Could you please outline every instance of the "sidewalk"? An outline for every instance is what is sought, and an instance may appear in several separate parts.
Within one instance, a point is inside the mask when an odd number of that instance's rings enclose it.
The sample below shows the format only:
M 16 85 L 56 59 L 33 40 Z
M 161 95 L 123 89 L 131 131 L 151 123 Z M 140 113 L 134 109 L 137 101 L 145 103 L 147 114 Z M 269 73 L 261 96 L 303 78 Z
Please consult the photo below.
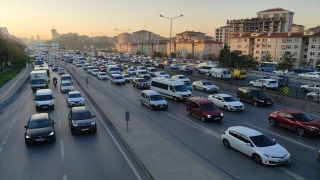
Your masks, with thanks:
M 8 99 L 9 98 L 15 95 L 15 94 L 21 86 L 26 80 L 29 77 L 30 73 L 33 69 L 34 68 L 30 66 L 30 67 L 23 68 L 19 74 L 8 82 L 3 86 L 0 89 L 0 108 L 4 106 L 5 104 L 9 102 Z M 5 68 L 3 72 L 1 73 L 0 71 L 0 78 L 2 73 L 10 69 L 11 68 Z M 7 100 L 6 101 L 6 102 L 3 101 Z

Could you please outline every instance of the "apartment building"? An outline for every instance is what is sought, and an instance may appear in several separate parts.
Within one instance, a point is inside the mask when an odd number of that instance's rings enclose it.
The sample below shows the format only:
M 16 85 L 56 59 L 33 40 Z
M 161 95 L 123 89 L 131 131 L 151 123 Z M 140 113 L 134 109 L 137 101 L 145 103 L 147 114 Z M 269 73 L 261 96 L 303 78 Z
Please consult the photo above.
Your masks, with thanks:
M 160 40 L 160 36 L 156 34 L 155 34 L 152 32 L 144 30 L 140 30 L 140 31 L 133 32 L 132 35 L 132 42 L 135 43 L 151 42 L 155 42 Z
M 223 43 L 222 46 L 226 45 L 225 44 L 229 47 L 230 46 L 229 43 L 228 30 L 227 26 L 222 26 L 224 27 L 216 28 L 215 31 L 215 40 L 219 42 L 222 42 Z
M 239 36 L 240 33 L 250 33 L 259 32 L 257 33 L 266 32 L 278 33 L 283 32 L 292 32 L 292 27 L 293 17 L 294 13 L 290 11 L 280 8 L 273 8 L 275 9 L 270 9 L 258 12 L 256 13 L 257 17 L 255 18 L 251 18 L 232 20 L 227 20 L 227 27 L 229 30 L 229 37 L 235 36 Z
M 292 24 L 292 31 L 293 33 L 298 32 L 304 32 L 305 28 L 303 25 Z
M 132 34 L 126 33 L 127 32 L 123 33 L 122 33 L 118 35 L 118 43 L 131 43 L 132 41 Z
M 278 62 L 282 61 L 282 58 L 285 52 L 290 52 L 295 60 L 295 67 L 306 65 L 315 66 L 316 62 L 320 60 L 320 28 L 318 29 L 314 29 L 308 30 L 302 33 L 293 33 L 289 32 L 285 33 L 274 33 L 270 32 L 266 33 L 251 33 L 242 35 L 242 33 L 237 37 L 230 37 L 230 50 L 233 51 L 238 50 L 245 54 L 251 55 L 259 61 L 266 61 L 266 60 Z

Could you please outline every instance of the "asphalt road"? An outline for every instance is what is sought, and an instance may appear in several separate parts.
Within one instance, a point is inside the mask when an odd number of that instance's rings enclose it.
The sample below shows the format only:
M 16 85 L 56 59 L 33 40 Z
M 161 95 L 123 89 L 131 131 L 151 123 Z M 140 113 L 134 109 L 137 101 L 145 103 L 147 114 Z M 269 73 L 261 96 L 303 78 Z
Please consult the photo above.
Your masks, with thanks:
M 141 168 L 135 161 L 103 116 L 96 108 L 92 106 L 88 99 L 86 99 L 86 105 L 93 114 L 97 115 L 96 119 L 98 127 L 97 133 L 88 133 L 76 135 L 72 135 L 68 124 L 67 115 L 70 108 L 66 105 L 65 94 L 60 92 L 59 86 L 55 87 L 51 83 L 49 86 L 53 91 L 55 98 L 55 109 L 42 112 L 47 112 L 52 116 L 55 121 L 56 135 L 56 141 L 47 143 L 26 146 L 24 140 L 24 126 L 31 115 L 37 113 L 33 99 L 35 94 L 27 84 L 22 91 L 21 95 L 10 105 L 6 108 L 0 116 L 1 121 L 0 132 L 0 136 L 2 145 L 0 151 L 0 179 L 51 179 L 55 180 L 60 179 L 66 180 L 77 179 L 148 179 Z M 52 77 L 59 76 L 56 72 L 52 72 Z M 76 84 L 74 89 L 79 90 Z
M 205 166 L 216 173 L 226 174 L 232 179 L 262 179 L 318 179 L 320 176 L 320 167 L 315 157 L 320 147 L 319 137 L 300 137 L 293 132 L 280 127 L 270 127 L 266 118 L 270 112 L 280 109 L 292 109 L 275 103 L 273 107 L 256 107 L 250 104 L 245 104 L 245 112 L 228 112 L 221 110 L 225 117 L 222 122 L 209 122 L 205 123 L 193 116 L 188 116 L 186 110 L 184 102 L 177 102 L 167 99 L 169 105 L 169 109 L 165 111 L 153 111 L 144 106 L 140 105 L 139 98 L 141 89 L 133 88 L 131 84 L 121 85 L 115 85 L 108 81 L 101 81 L 83 71 L 82 68 L 76 68 L 73 73 L 78 73 L 84 78 L 88 78 L 90 86 L 94 87 L 114 101 L 114 102 L 130 112 L 131 114 L 139 119 L 165 138 Z M 221 133 L 229 127 L 237 125 L 246 126 L 260 131 L 274 139 L 291 153 L 291 160 L 290 164 L 271 167 L 255 164 L 252 159 L 232 149 L 226 149 L 222 144 L 220 140 Z M 206 97 L 210 94 L 195 90 L 192 96 L 201 96 Z M 310 116 L 316 119 L 320 119 L 318 114 L 309 113 Z M 235 95 L 234 92 L 225 92 L 221 91 L 221 93 L 229 93 Z M 218 167 L 219 172 L 215 172 Z

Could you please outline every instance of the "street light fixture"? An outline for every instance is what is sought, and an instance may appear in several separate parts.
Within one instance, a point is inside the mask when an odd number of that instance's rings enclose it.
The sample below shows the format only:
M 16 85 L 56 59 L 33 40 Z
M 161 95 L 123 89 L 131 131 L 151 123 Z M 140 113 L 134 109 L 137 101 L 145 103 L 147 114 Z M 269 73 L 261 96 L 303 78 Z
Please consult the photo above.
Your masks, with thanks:
M 123 32 L 127 31 L 130 31 L 130 29 L 124 30 L 116 29 L 114 30 L 121 31 L 122 33 L 122 40 L 124 43 L 124 36 Z M 120 57 L 121 55 L 121 43 L 120 45 Z
M 170 28 L 170 52 L 169 50 L 170 56 L 170 60 L 171 58 L 171 51 L 172 37 L 171 39 L 172 33 L 172 20 L 183 16 L 182 14 L 179 16 L 171 18 L 169 17 L 164 16 L 160 14 L 160 18 L 161 17 L 165 18 L 170 19 L 171 23 Z

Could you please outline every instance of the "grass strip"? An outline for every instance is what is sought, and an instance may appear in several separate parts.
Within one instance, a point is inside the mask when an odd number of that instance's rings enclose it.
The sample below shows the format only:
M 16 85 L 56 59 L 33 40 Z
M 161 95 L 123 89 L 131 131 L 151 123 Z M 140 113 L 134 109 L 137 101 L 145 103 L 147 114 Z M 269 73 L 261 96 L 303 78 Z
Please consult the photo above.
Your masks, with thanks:
M 21 72 L 22 68 L 17 67 L 13 67 L 15 68 L 12 68 L 0 74 L 0 89 L 3 86 L 17 75 Z

